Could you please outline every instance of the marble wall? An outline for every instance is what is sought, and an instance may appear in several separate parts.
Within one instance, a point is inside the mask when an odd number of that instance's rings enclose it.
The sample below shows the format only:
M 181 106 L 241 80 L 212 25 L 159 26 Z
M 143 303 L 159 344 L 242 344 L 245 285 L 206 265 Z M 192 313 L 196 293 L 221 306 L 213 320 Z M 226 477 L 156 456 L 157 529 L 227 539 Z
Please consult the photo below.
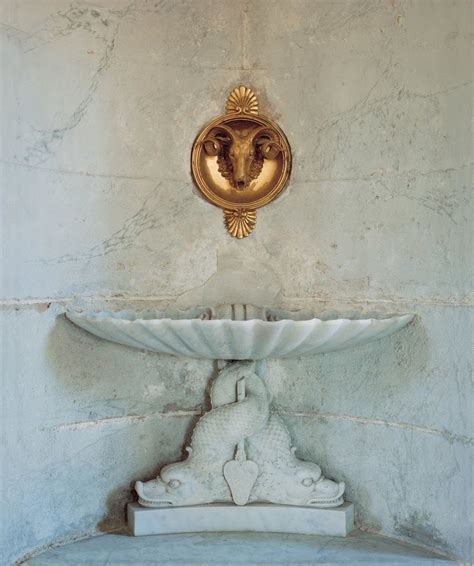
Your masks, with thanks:
M 217 369 L 213 363 L 159 356 L 100 341 L 69 323 L 62 314 L 71 303 L 114 308 L 197 304 L 232 301 L 346 311 L 417 313 L 416 322 L 395 336 L 352 351 L 270 363 L 269 378 L 274 396 L 297 440 L 300 455 L 319 461 L 327 474 L 346 482 L 363 528 L 424 545 L 466 560 L 471 557 L 472 457 L 472 381 L 470 375 L 472 308 L 469 216 L 471 173 L 471 1 L 465 0 L 75 0 L 3 0 L 0 23 L 2 68 L 1 221 L 2 472 L 1 491 L 2 558 L 7 564 L 46 545 L 121 527 L 134 479 L 151 477 L 162 464 L 179 458 L 183 442 L 201 410 L 207 408 L 206 385 Z M 204 202 L 192 187 L 189 168 L 190 147 L 197 132 L 223 108 L 228 91 L 243 82 L 258 92 L 262 106 L 286 131 L 295 156 L 291 186 L 279 199 L 259 213 L 256 232 L 244 241 L 231 240 L 223 228 L 221 212 Z

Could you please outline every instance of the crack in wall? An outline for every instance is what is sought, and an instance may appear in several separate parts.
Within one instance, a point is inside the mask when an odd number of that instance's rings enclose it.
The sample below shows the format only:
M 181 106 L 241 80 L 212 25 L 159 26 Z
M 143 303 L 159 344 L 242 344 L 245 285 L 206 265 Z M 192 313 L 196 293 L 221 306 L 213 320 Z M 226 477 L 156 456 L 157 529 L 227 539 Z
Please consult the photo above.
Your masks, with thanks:
M 40 430 L 46 430 L 59 431 L 70 430 L 74 431 L 100 427 L 104 426 L 113 425 L 133 424 L 143 422 L 155 418 L 176 418 L 194 416 L 201 416 L 203 412 L 194 410 L 175 410 L 177 411 L 172 411 L 148 413 L 140 415 L 129 415 L 117 417 L 107 417 L 98 419 L 83 421 L 77 421 L 49 427 L 44 427 Z
M 391 534 L 390 536 L 381 533 L 380 529 L 369 528 L 362 525 L 358 525 L 359 530 L 365 533 L 376 535 L 383 539 L 400 541 L 406 543 L 413 545 L 421 549 L 427 550 L 432 553 L 436 553 L 440 558 L 444 558 L 448 559 L 452 561 L 456 560 L 454 555 L 442 551 L 438 548 L 433 548 L 433 546 L 426 545 L 419 542 L 414 543 L 413 539 L 405 536 L 398 535 L 396 536 Z M 457 562 L 462 566 L 471 566 L 471 563 Z
M 433 435 L 440 436 L 451 442 L 457 442 L 474 446 L 474 438 L 468 436 L 428 427 L 404 422 L 388 421 L 390 420 L 348 415 L 341 415 L 333 413 L 313 412 L 283 411 L 279 411 L 279 414 L 289 417 L 295 417 L 315 419 L 323 419 L 354 422 L 358 424 L 367 425 L 385 426 L 391 428 L 395 428 L 413 431 Z
M 40 263 L 48 265 L 55 265 L 63 263 L 74 262 L 82 260 L 88 261 L 98 257 L 103 257 L 116 251 L 131 248 L 136 246 L 135 241 L 143 232 L 157 228 L 160 224 L 160 220 L 156 213 L 156 205 L 150 205 L 150 201 L 156 198 L 156 193 L 159 189 L 162 183 L 158 183 L 147 195 L 138 211 L 124 221 L 121 227 L 110 236 L 101 242 L 93 246 L 84 252 L 76 254 L 65 254 L 58 257 L 42 259 Z
M 241 41 L 242 61 L 241 66 L 241 70 L 250 70 L 249 56 L 248 52 L 249 48 L 249 10 L 250 8 L 248 0 L 245 0 L 242 9 Z
M 350 422 L 362 425 L 372 425 L 405 430 L 442 437 L 449 442 L 457 442 L 462 444 L 474 446 L 474 438 L 468 436 L 410 423 L 391 421 L 383 419 L 322 412 L 305 412 L 280 410 L 279 414 L 286 417 L 297 418 L 323 419 Z M 84 421 L 80 421 L 47 427 L 41 430 L 52 430 L 57 432 L 66 431 L 74 431 L 101 427 L 106 426 L 124 425 L 140 423 L 155 418 L 171 418 L 194 417 L 203 415 L 202 411 L 184 409 L 180 410 L 148 413 L 140 415 L 129 415 L 117 417 L 109 417 L 98 419 Z
M 183 181 L 183 179 L 171 178 L 173 179 L 163 179 L 160 175 L 160 179 L 156 176 L 128 175 L 82 171 L 71 170 L 59 168 L 46 167 L 39 165 L 28 164 L 15 161 L 3 160 L 0 159 L 0 164 L 34 170 L 63 175 L 80 176 L 95 178 L 101 178 L 117 180 L 148 181 L 156 182 L 159 180 L 163 181 L 167 180 L 172 182 Z
M 305 184 L 323 182 L 349 182 L 370 181 L 380 176 L 386 178 L 393 177 L 397 179 L 403 175 L 422 177 L 438 174 L 449 174 L 460 171 L 469 171 L 472 166 L 471 162 L 455 167 L 449 167 L 438 169 L 430 169 L 424 170 L 412 169 L 392 171 L 384 169 L 378 169 L 364 175 L 344 176 L 331 176 L 296 178 L 294 184 Z M 188 175 L 182 178 L 176 177 L 165 178 L 161 175 L 153 176 L 148 176 L 128 174 L 119 174 L 85 171 L 81 171 L 41 166 L 13 161 L 0 159 L 0 164 L 9 166 L 41 171 L 63 175 L 80 176 L 111 179 L 124 180 L 172 182 L 187 182 L 191 183 L 191 177 Z

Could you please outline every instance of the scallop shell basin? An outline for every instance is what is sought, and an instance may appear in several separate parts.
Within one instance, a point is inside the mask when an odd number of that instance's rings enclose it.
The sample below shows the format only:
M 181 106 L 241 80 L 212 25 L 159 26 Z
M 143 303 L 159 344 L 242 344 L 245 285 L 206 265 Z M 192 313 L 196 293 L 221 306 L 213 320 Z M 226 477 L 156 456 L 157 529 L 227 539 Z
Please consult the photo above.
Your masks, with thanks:
M 188 318 L 182 319 L 161 318 L 149 311 L 145 314 L 128 311 L 116 312 L 80 312 L 70 311 L 65 314 L 72 322 L 100 338 L 128 346 L 160 353 L 204 359 L 237 360 L 258 360 L 268 358 L 286 358 L 340 350 L 364 344 L 389 335 L 411 322 L 413 315 L 405 315 L 379 319 L 371 318 L 353 320 L 345 318 L 326 320 L 311 318 L 307 320 L 293 320 L 287 319 L 272 321 L 256 319 L 244 320 Z

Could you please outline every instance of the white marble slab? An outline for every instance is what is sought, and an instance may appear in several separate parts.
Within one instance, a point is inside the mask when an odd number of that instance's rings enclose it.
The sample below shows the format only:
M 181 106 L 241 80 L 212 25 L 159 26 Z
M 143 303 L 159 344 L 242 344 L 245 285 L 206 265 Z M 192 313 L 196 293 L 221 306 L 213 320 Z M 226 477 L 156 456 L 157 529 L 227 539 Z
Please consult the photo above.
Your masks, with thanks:
M 269 532 L 340 536 L 345 537 L 354 529 L 354 505 L 346 502 L 337 508 L 318 508 L 274 505 L 270 504 L 253 504 L 242 506 L 223 504 L 214 504 L 185 507 L 145 508 L 136 503 L 129 503 L 127 511 L 129 528 L 134 536 L 199 532 Z
M 451 560 L 419 547 L 385 537 L 356 531 L 352 536 L 344 537 L 316 536 L 274 533 L 210 533 L 163 535 L 144 537 L 123 536 L 123 534 L 108 534 L 49 549 L 44 553 L 30 559 L 22 564 L 30 566 L 145 566 L 163 566 L 204 565 L 227 566 L 231 564 L 248 565 L 314 565 L 318 564 L 335 565 L 414 566 L 454 565 Z

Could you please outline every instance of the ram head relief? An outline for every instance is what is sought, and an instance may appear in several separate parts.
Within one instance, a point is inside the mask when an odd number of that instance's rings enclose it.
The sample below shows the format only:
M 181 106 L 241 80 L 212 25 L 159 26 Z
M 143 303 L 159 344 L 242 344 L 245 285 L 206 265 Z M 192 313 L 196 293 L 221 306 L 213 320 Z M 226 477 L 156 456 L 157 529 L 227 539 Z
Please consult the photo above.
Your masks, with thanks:
M 193 178 L 200 191 L 208 201 L 224 210 L 225 224 L 229 233 L 236 238 L 248 237 L 256 225 L 256 209 L 266 205 L 276 198 L 286 186 L 291 168 L 291 150 L 285 135 L 275 122 L 259 113 L 258 99 L 251 89 L 242 86 L 234 89 L 228 97 L 225 114 L 216 118 L 201 131 L 193 145 L 191 162 Z
M 258 127 L 251 129 L 238 130 L 226 125 L 220 125 L 209 132 L 203 143 L 206 153 L 210 156 L 217 156 L 218 169 L 222 176 L 227 179 L 231 186 L 237 190 L 242 191 L 248 187 L 251 181 L 257 179 L 263 168 L 264 159 L 275 159 L 282 150 L 277 133 L 269 128 L 265 127 Z

